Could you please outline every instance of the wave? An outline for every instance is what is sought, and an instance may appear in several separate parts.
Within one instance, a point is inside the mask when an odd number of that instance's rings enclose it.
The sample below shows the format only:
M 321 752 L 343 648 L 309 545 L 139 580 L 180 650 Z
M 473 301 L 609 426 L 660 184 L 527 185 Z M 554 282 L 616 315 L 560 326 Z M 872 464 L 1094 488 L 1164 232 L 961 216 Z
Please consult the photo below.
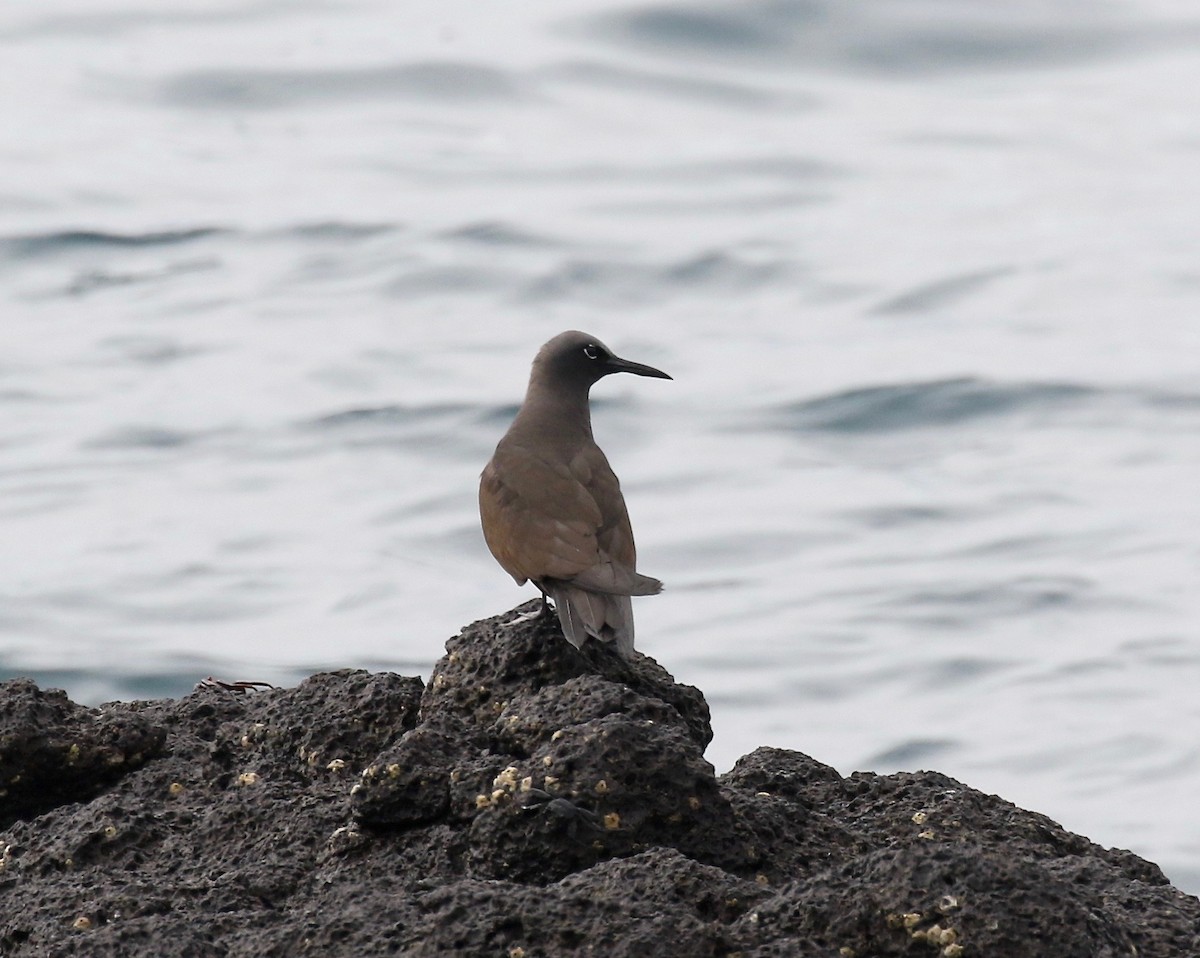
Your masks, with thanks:
M 709 251 L 677 261 L 654 265 L 624 261 L 568 260 L 527 284 L 523 292 L 523 298 L 537 301 L 584 296 L 625 299 L 653 298 L 686 288 L 707 288 L 741 290 L 756 288 L 771 284 L 785 276 L 794 268 L 792 264 L 780 261 L 754 261 L 720 251 Z
M 353 241 L 369 239 L 381 235 L 397 231 L 400 227 L 392 223 L 360 223 L 331 220 L 301 224 L 281 229 L 272 235 L 309 240 Z
M 879 433 L 966 424 L 977 420 L 1021 414 L 1051 414 L 1091 407 L 1106 409 L 1106 421 L 1117 422 L 1149 413 L 1153 422 L 1166 422 L 1170 413 L 1182 414 L 1190 423 L 1192 414 L 1200 410 L 1200 394 L 1157 387 L 1120 386 L 1100 388 L 1065 382 L 1030 382 L 1000 383 L 973 376 L 920 382 L 864 387 L 777 406 L 765 412 L 765 418 L 772 427 L 796 431 L 847 433 Z
M 554 247 L 562 244 L 548 238 L 521 229 L 503 221 L 481 221 L 469 223 L 443 232 L 438 235 L 444 239 L 492 247 Z
M 320 416 L 303 422 L 304 427 L 316 429 L 340 429 L 367 426 L 407 425 L 414 423 L 421 423 L 469 414 L 478 414 L 480 408 L 471 404 L 441 403 L 421 406 L 409 406 L 394 404 L 371 407 L 357 407 Z
M 134 448 L 164 450 L 194 445 L 213 435 L 213 430 L 189 431 L 158 426 L 130 426 L 115 429 L 101 436 L 86 442 L 85 446 L 92 449 L 129 449 Z
M 1096 584 L 1091 580 L 1077 576 L 1025 576 L 992 583 L 948 583 L 919 589 L 896 595 L 879 604 L 897 614 L 904 612 L 924 619 L 941 618 L 948 622 L 1028 615 L 1057 610 L 1070 606 L 1098 606 L 1106 601 L 1096 596 Z
M 863 767 L 885 771 L 890 770 L 923 767 L 927 763 L 944 761 L 944 755 L 962 745 L 958 740 L 947 738 L 912 738 L 904 741 L 871 755 L 861 763 Z
M 321 10 L 325 5 L 317 0 L 267 0 L 263 2 L 240 3 L 213 10 L 128 9 L 100 10 L 84 13 L 52 14 L 0 32 L 0 37 L 9 40 L 73 37 L 88 37 L 93 38 L 123 36 L 136 31 L 169 28 L 194 29 L 210 25 L 221 26 L 231 23 L 261 21 L 277 18 L 293 17 L 297 14 Z
M 975 70 L 1051 67 L 1097 59 L 1151 46 L 1166 47 L 1195 43 L 1198 25 L 1185 19 L 1149 26 L 1123 17 L 1118 9 L 1098 11 L 1096 16 L 1079 19 L 1069 5 L 1056 7 L 1025 0 L 999 6 L 943 0 L 910 0 L 902 4 L 847 4 L 824 0 L 753 0 L 749 2 L 712 2 L 688 6 L 672 3 L 649 4 L 589 16 L 576 25 L 577 33 L 652 50 L 666 56 L 693 59 L 698 55 L 889 75 L 929 76 Z
M 1097 394 L 1098 389 L 1067 383 L 1034 383 L 1000 384 L 977 378 L 966 377 L 925 382 L 859 388 L 779 407 L 775 413 L 791 430 L 845 432 L 880 432 L 948 425 L 1023 411 L 1057 409 L 1082 402 Z
M 898 314 L 918 312 L 924 313 L 956 303 L 995 281 L 1016 274 L 1016 270 L 1011 267 L 998 267 L 948 277 L 918 286 L 896 295 L 875 307 L 872 311 L 877 314 Z
M 137 233 L 123 233 L 92 229 L 73 229 L 0 238 L 0 254 L 13 259 L 30 258 L 80 250 L 111 248 L 140 248 L 181 245 L 229 232 L 225 229 L 216 227 L 196 227 L 171 230 L 162 230 Z
M 487 101 L 520 99 L 522 95 L 519 85 L 508 73 L 491 67 L 461 62 L 429 62 L 334 70 L 220 70 L 198 71 L 176 75 L 158 86 L 157 98 L 174 106 L 189 108 L 277 108 L 312 102 L 408 96 L 439 101 L 454 100 Z
M 541 72 L 552 81 L 583 84 L 617 90 L 713 104 L 740 109 L 794 109 L 816 106 L 816 97 L 790 91 L 784 92 L 751 86 L 747 83 L 694 76 L 683 72 L 673 73 L 646 70 L 589 60 L 564 62 Z

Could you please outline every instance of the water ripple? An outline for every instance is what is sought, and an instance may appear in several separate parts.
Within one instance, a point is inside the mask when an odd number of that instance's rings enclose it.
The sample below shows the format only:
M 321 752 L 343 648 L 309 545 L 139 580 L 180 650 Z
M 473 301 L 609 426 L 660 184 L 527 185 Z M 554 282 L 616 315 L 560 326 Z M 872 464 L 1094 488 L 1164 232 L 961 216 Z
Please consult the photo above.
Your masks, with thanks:
M 580 83 L 639 94 L 652 94 L 742 109 L 795 109 L 815 106 L 817 101 L 814 97 L 792 92 L 781 92 L 752 86 L 746 83 L 697 77 L 693 75 L 643 70 L 596 61 L 575 61 L 560 65 L 545 72 L 549 79 Z
M 88 229 L 68 230 L 0 238 L 0 256 L 12 259 L 21 259 L 55 255 L 83 250 L 140 248 L 181 245 L 228 232 L 224 229 L 215 227 L 195 227 L 175 230 L 152 231 L 141 233 L 121 233 Z
M 169 264 L 161 268 L 140 270 L 115 271 L 95 269 L 82 271 L 74 276 L 66 285 L 51 294 L 61 293 L 71 297 L 80 297 L 112 288 L 170 280 L 181 275 L 218 270 L 221 265 L 220 260 L 213 258 L 199 258 Z
M 860 388 L 783 406 L 776 411 L 777 418 L 790 429 L 849 433 L 882 432 L 943 426 L 1028 410 L 1044 411 L 1080 403 L 1096 395 L 1097 391 L 1088 387 L 1067 383 L 1029 383 L 1003 384 L 970 377 Z
M 523 293 L 524 298 L 535 300 L 570 298 L 582 295 L 609 298 L 643 298 L 669 294 L 682 288 L 695 287 L 734 290 L 748 289 L 770 284 L 794 270 L 793 264 L 777 261 L 756 262 L 723 251 L 707 251 L 679 261 L 656 265 L 623 261 L 569 260 L 529 283 Z
M 492 408 L 473 404 L 440 403 L 421 406 L 388 405 L 347 409 L 308 420 L 299 424 L 300 429 L 312 433 L 324 433 L 328 438 L 320 438 L 317 442 L 324 443 L 334 436 L 348 447 L 360 448 L 402 446 L 407 449 L 448 450 L 459 456 L 479 456 L 481 452 L 478 442 L 485 430 L 478 428 L 488 422 L 495 412 Z
M 581 23 L 581 32 L 677 57 L 713 56 L 892 75 L 924 76 L 983 69 L 1043 68 L 1097 59 L 1150 46 L 1170 46 L 1194 42 L 1198 32 L 1195 23 L 1135 24 L 1123 19 L 1118 11 L 1092 11 L 1097 15 L 1081 20 L 1069 6 L 1050 6 L 1026 0 L 995 7 L 942 0 L 910 0 L 901 4 L 850 5 L 828 0 L 760 0 L 756 2 L 655 3 L 595 15 Z
M 146 335 L 124 335 L 108 337 L 100 341 L 100 346 L 113 350 L 119 357 L 119 362 L 148 366 L 157 366 L 188 359 L 211 352 L 211 348 L 190 344 L 184 344 L 170 337 Z
M 772 29 L 771 16 L 761 5 L 746 4 L 724 9 L 714 4 L 705 8 L 661 5 L 638 8 L 605 17 L 601 22 L 637 42 L 660 47 L 687 48 L 701 48 L 712 51 L 758 52 L 786 49 L 787 39 L 779 29 Z
M 846 517 L 856 523 L 872 529 L 889 529 L 929 523 L 948 522 L 957 522 L 966 518 L 966 510 L 957 510 L 946 507 L 922 505 L 883 505 L 865 509 L 849 510 L 844 513 Z
M 30 38 L 79 36 L 93 38 L 124 35 L 134 31 L 146 29 L 182 28 L 293 17 L 300 11 L 333 10 L 334 6 L 312 0 L 268 0 L 260 3 L 238 3 L 214 10 L 131 9 L 97 10 L 93 12 L 48 16 L 2 32 L 0 36 L 7 40 L 18 40 Z
M 215 434 L 212 430 L 198 431 L 188 431 L 155 426 L 131 426 L 115 429 L 83 444 L 89 449 L 144 449 L 165 450 L 194 445 Z
M 862 763 L 862 767 L 883 772 L 900 769 L 908 770 L 922 767 L 927 763 L 935 763 L 942 760 L 945 753 L 959 746 L 959 742 L 953 739 L 941 738 L 913 738 L 897 744 L 870 756 Z
M 523 229 L 502 221 L 480 221 L 466 224 L 439 234 L 444 239 L 469 243 L 487 247 L 552 247 L 561 245 L 559 242 Z
M 883 608 L 910 610 L 923 618 L 932 616 L 939 621 L 952 622 L 961 616 L 963 620 L 976 622 L 995 617 L 1021 616 L 1071 607 L 1104 604 L 1096 594 L 1096 583 L 1083 577 L 1063 576 L 1025 576 L 985 585 L 950 584 L 914 590 L 877 604 Z
M 337 70 L 214 70 L 183 73 L 169 79 L 158 86 L 158 98 L 167 105 L 197 109 L 256 108 L 276 108 L 311 102 L 404 96 L 436 101 L 457 100 L 482 101 L 515 100 L 521 97 L 520 87 L 510 74 L 496 68 L 469 63 L 432 61 L 419 63 Z
M 327 414 L 304 422 L 304 426 L 321 430 L 369 427 L 410 425 L 461 416 L 466 413 L 479 413 L 479 407 L 467 404 L 442 403 L 422 406 L 407 406 L 396 404 L 388 404 L 383 406 L 354 408 Z
M 897 314 L 919 312 L 924 313 L 953 304 L 981 290 L 996 280 L 1013 275 L 1017 271 L 1010 267 L 998 267 L 945 278 L 919 286 L 897 295 L 874 307 L 873 312 L 879 314 Z
M 331 220 L 327 221 L 299 224 L 279 231 L 276 235 L 285 238 L 294 237 L 299 239 L 330 240 L 338 242 L 362 240 L 393 232 L 401 228 L 392 223 L 361 223 Z

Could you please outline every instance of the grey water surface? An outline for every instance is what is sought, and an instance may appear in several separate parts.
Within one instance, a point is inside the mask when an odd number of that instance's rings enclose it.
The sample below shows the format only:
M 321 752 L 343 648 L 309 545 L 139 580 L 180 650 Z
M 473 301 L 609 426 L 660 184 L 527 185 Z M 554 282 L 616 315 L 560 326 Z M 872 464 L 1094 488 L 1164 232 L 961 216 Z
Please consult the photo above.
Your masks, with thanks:
M 349 666 L 426 674 L 458 627 L 527 600 L 485 552 L 475 510 L 476 477 L 520 400 L 532 352 L 555 331 L 585 328 L 624 355 L 669 370 L 675 382 L 618 377 L 595 387 L 594 428 L 624 484 L 645 571 L 667 581 L 663 596 L 637 600 L 638 646 L 708 695 L 717 734 L 708 755 L 720 771 L 761 743 L 802 750 L 842 771 L 935 768 L 1160 863 L 1181 888 L 1200 889 L 1200 228 L 1200 12 L 1181 0 L 983 3 L 978 0 L 522 3 L 46 0 L 0 8 L 0 676 L 29 675 L 85 701 L 181 694 L 206 675 L 293 683 L 314 670 Z

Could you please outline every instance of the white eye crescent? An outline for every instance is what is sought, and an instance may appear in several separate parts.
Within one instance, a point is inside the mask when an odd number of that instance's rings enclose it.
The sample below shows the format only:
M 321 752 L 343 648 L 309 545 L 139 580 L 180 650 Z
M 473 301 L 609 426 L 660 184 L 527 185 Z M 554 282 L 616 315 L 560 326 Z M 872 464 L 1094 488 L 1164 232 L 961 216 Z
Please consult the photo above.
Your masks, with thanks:
M 595 360 L 599 358 L 600 354 L 598 347 L 593 344 L 588 344 L 582 349 L 586 357 L 591 360 Z

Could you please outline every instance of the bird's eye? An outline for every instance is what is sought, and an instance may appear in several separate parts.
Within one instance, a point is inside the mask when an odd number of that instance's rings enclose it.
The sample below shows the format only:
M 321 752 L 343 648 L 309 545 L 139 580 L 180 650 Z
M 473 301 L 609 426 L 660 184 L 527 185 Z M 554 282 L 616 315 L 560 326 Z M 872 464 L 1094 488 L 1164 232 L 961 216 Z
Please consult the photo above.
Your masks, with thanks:
M 583 349 L 584 355 L 591 360 L 596 360 L 600 358 L 601 354 L 601 350 L 595 344 L 588 344 Z

